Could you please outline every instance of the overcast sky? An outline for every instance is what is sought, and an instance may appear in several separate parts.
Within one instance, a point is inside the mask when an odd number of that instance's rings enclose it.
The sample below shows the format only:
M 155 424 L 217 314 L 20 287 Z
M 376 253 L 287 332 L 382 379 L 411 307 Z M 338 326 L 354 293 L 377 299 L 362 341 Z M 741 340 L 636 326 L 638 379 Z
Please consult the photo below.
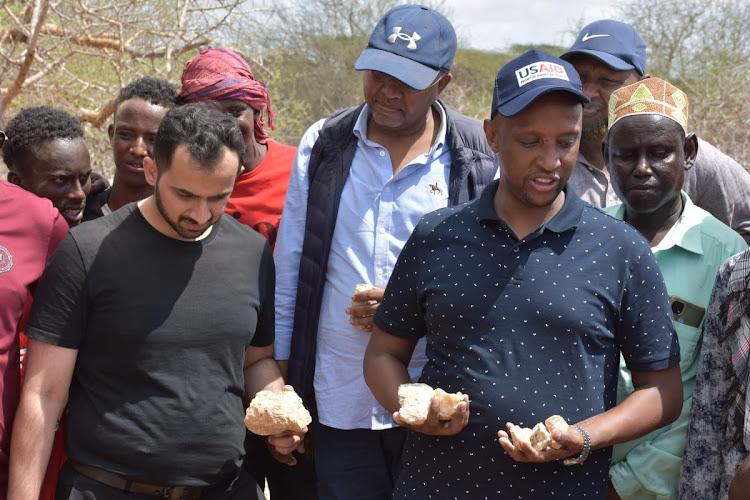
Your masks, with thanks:
M 616 17 L 618 12 L 616 5 L 622 4 L 622 0 L 447 0 L 445 5 L 452 10 L 447 14 L 456 29 L 461 45 L 483 50 L 504 49 L 513 44 L 556 44 L 564 46 L 570 45 L 574 40 L 571 30 L 598 19 Z

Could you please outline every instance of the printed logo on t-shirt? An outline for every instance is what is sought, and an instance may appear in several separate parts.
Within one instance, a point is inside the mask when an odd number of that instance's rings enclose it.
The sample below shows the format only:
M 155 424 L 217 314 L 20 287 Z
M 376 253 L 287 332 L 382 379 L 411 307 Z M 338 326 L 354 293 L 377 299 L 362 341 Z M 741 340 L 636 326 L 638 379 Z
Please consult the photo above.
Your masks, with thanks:
M 13 259 L 11 254 L 7 248 L 3 246 L 0 246 L 0 273 L 4 273 L 8 271 L 12 268 L 13 264 Z

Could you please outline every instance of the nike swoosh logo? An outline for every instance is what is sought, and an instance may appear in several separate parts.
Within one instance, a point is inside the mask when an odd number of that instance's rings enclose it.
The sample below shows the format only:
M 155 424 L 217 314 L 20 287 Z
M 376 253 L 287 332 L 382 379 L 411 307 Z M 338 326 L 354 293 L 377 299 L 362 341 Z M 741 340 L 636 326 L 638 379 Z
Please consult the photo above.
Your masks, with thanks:
M 602 37 L 608 37 L 611 35 L 607 34 L 605 34 L 589 35 L 587 32 L 582 38 L 582 42 L 585 42 L 592 39 Z

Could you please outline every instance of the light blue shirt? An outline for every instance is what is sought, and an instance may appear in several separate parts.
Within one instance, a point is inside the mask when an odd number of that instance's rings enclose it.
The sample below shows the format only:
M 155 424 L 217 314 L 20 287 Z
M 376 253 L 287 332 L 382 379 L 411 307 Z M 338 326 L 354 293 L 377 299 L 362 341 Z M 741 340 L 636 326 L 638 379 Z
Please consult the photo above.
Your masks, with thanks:
M 381 287 L 387 284 L 403 246 L 422 215 L 448 205 L 448 187 L 451 159 L 449 149 L 445 144 L 446 118 L 443 107 L 435 103 L 441 119 L 437 137 L 429 152 L 418 156 L 394 175 L 389 150 L 367 139 L 368 107 L 364 107 L 353 130 L 359 141 L 342 194 L 330 253 L 319 321 L 314 386 L 319 419 L 322 424 L 339 429 L 383 429 L 393 427 L 392 416 L 377 401 L 364 381 L 362 364 L 370 333 L 351 327 L 346 310 L 351 304 L 355 286 L 362 282 Z M 274 254 L 277 278 L 276 295 L 276 359 L 289 359 L 300 260 L 308 198 L 308 161 L 324 120 L 320 120 L 305 133 L 299 146 L 288 188 Z M 413 381 L 418 378 L 426 360 L 424 339 L 416 346 L 409 369 Z
M 675 422 L 638 439 L 614 446 L 610 476 L 613 485 L 623 500 L 656 500 L 677 499 L 678 483 L 686 437 L 688 419 L 699 361 L 703 323 L 697 327 L 674 322 L 679 341 L 681 358 L 680 367 L 683 384 L 683 407 L 680 415 Z M 670 296 L 676 296 L 703 307 L 707 310 L 714 282 L 720 267 L 727 258 L 745 249 L 747 245 L 737 233 L 702 209 L 694 205 L 683 191 L 684 209 L 679 219 L 658 245 L 652 248 L 661 270 Z M 633 392 L 632 376 L 621 360 L 618 384 L 618 404 Z M 625 205 L 615 205 L 604 211 L 622 220 L 625 214 Z

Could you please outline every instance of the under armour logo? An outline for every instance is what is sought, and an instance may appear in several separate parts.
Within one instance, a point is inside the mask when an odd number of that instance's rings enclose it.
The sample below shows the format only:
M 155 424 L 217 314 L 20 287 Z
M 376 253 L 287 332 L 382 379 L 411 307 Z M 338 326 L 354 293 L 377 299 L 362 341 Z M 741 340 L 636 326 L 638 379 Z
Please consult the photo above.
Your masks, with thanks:
M 401 39 L 409 42 L 406 49 L 416 50 L 417 46 L 416 41 L 420 40 L 421 36 L 415 31 L 412 36 L 407 35 L 401 32 L 402 27 L 398 26 L 393 28 L 393 33 L 388 38 L 389 43 L 395 43 L 397 39 Z

